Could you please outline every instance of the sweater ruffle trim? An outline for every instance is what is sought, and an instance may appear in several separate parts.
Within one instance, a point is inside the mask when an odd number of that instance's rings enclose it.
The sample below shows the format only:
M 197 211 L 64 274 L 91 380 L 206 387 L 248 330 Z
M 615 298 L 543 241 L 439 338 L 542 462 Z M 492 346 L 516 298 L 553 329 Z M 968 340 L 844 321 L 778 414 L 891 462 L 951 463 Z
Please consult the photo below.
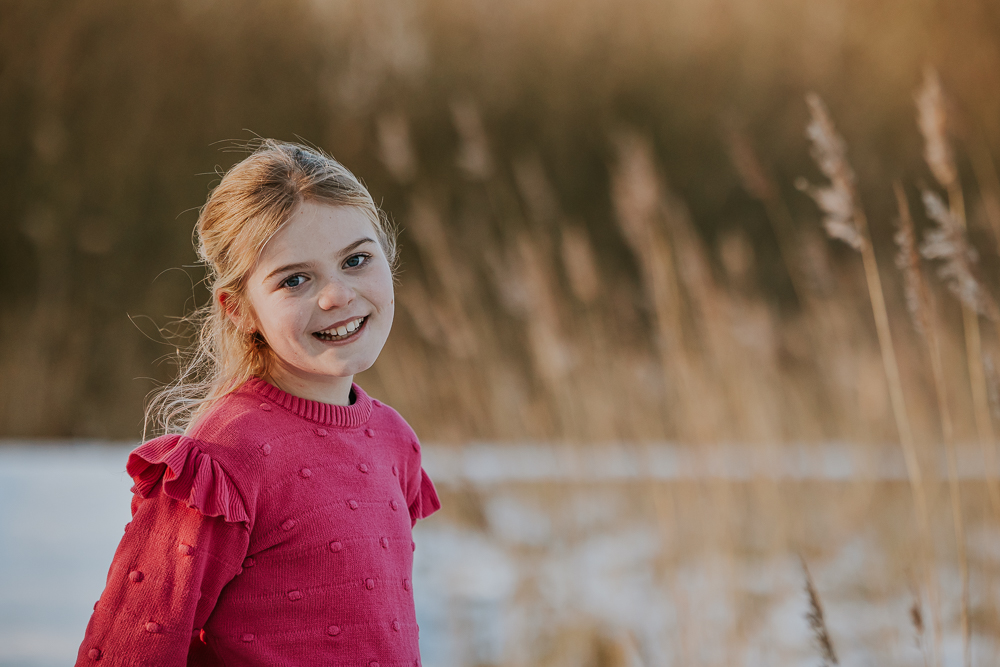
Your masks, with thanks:
M 128 473 L 134 481 L 132 492 L 145 499 L 162 478 L 163 490 L 169 496 L 210 517 L 221 516 L 228 522 L 234 523 L 245 522 L 249 529 L 251 522 L 243 500 L 235 484 L 220 464 L 203 451 L 198 440 L 182 435 L 171 434 L 156 438 L 141 445 L 130 453 L 126 467 Z
M 415 524 L 418 519 L 426 518 L 438 510 L 441 506 L 436 490 L 431 480 L 425 471 L 421 468 L 421 475 L 420 490 L 415 500 L 410 504 L 409 511 L 411 519 L 411 524 Z

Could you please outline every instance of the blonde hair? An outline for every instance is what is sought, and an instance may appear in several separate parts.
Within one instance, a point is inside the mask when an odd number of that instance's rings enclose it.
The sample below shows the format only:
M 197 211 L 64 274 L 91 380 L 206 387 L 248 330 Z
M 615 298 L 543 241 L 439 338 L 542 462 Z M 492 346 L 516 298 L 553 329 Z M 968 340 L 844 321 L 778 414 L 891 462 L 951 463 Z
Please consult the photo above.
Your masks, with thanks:
M 304 201 L 360 208 L 370 219 L 390 267 L 395 270 L 397 255 L 395 228 L 373 200 L 364 185 L 343 165 L 315 148 L 268 139 L 255 142 L 253 153 L 227 171 L 202 208 L 195 228 L 196 249 L 207 270 L 206 283 L 211 295 L 209 302 L 184 319 L 196 328 L 197 339 L 182 356 L 178 376 L 170 383 L 156 391 L 146 410 L 144 439 L 149 428 L 166 433 L 186 433 L 214 401 L 236 389 L 252 376 L 266 377 L 273 357 L 262 336 L 238 327 L 226 313 L 245 308 L 245 282 L 265 245 L 286 223 L 294 209 Z M 227 302 L 224 308 L 220 300 L 223 294 Z

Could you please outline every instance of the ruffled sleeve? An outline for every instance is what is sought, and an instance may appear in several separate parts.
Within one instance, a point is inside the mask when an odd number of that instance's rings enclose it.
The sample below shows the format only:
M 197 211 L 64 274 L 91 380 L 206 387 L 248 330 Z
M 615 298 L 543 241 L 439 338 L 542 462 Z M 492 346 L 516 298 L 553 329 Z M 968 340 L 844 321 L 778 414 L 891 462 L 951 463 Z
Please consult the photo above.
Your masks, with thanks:
M 411 525 L 415 525 L 416 521 L 431 515 L 441 507 L 441 504 L 433 484 L 426 472 L 420 467 L 420 474 L 419 489 L 415 497 L 409 504 L 409 511 L 411 519 Z
M 141 498 L 147 498 L 161 480 L 164 493 L 209 517 L 223 517 L 226 522 L 235 523 L 244 522 L 249 530 L 252 521 L 243 497 L 234 481 L 221 464 L 204 451 L 203 443 L 193 438 L 181 435 L 165 435 L 147 442 L 132 451 L 125 468 L 134 481 L 132 492 Z

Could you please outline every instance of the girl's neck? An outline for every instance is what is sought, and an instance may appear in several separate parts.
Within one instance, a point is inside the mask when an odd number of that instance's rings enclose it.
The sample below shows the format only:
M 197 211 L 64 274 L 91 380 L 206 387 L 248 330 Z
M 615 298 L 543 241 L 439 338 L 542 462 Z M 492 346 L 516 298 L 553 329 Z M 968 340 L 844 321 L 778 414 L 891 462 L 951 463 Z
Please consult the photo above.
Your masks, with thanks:
M 322 376 L 322 379 L 305 378 L 286 372 L 282 368 L 276 367 L 263 379 L 289 394 L 301 398 L 339 406 L 346 406 L 352 404 L 351 390 L 354 376 L 340 377 Z

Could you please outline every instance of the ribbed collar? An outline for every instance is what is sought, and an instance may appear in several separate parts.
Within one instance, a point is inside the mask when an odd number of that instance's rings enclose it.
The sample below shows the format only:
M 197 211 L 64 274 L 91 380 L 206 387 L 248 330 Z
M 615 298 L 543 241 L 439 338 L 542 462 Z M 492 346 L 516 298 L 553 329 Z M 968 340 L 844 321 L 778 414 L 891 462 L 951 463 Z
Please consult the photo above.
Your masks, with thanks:
M 254 393 L 287 410 L 292 413 L 309 420 L 326 425 L 349 427 L 357 427 L 367 422 L 371 415 L 373 407 L 372 399 L 356 384 L 352 382 L 352 391 L 356 400 L 349 406 L 340 406 L 302 398 L 290 394 L 257 377 L 253 377 L 244 384 L 241 390 Z

